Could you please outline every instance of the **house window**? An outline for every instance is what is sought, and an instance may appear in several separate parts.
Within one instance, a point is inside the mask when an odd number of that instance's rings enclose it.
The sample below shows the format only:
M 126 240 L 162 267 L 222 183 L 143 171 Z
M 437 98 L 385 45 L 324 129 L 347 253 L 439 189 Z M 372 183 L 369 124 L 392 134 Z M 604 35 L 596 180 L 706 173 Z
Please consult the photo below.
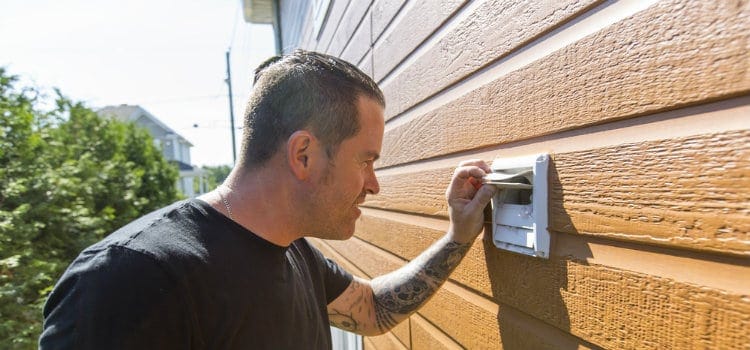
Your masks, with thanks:
M 332 350 L 363 350 L 363 341 L 362 336 L 333 327 L 331 327 L 332 345 Z

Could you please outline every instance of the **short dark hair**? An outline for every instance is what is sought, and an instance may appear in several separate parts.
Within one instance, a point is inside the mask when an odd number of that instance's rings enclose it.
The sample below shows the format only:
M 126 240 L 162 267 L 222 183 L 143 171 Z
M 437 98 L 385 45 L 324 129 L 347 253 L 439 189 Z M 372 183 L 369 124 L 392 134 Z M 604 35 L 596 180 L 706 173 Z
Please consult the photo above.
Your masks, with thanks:
M 369 97 L 384 107 L 385 103 L 383 93 L 372 79 L 350 63 L 329 55 L 297 49 L 293 53 L 268 59 L 255 70 L 254 86 L 247 105 L 244 117 L 244 129 L 240 162 L 244 168 L 249 169 L 261 166 L 275 154 L 281 145 L 295 131 L 307 129 L 320 140 L 330 158 L 335 154 L 341 142 L 357 134 L 361 130 L 357 109 L 357 101 L 360 96 Z

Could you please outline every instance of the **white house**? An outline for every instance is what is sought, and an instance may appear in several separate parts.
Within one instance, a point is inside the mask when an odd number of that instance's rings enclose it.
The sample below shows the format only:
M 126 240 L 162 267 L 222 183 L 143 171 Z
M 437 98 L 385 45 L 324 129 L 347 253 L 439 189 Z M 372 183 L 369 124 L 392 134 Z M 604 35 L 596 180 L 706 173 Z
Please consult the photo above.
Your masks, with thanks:
M 122 104 L 118 106 L 108 106 L 100 109 L 96 112 L 101 116 L 114 118 L 127 122 L 132 122 L 149 130 L 156 146 L 161 148 L 165 158 L 179 166 L 179 178 L 176 185 L 179 191 L 188 197 L 193 197 L 207 192 L 206 172 L 202 169 L 191 165 L 190 148 L 194 145 L 140 106 Z

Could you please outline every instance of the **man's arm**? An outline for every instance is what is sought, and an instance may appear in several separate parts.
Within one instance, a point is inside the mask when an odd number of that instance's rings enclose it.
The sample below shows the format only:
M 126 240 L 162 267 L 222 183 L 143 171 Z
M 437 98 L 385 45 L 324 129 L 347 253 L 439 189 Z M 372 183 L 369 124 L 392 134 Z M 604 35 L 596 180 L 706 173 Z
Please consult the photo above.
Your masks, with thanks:
M 65 273 L 52 292 L 44 308 L 44 328 L 39 341 L 39 349 L 178 349 L 194 347 L 193 340 L 198 338 L 192 328 L 187 306 L 184 302 L 184 291 L 169 274 L 147 255 L 130 249 L 116 246 L 100 251 L 82 253 Z
M 450 226 L 447 234 L 405 266 L 395 271 L 369 281 L 356 277 L 345 291 L 328 306 L 329 319 L 333 326 L 364 335 L 375 335 L 387 332 L 422 306 L 441 286 L 467 253 L 483 225 L 483 210 L 495 192 L 494 186 L 483 186 L 477 190 L 473 185 L 471 179 L 479 179 L 491 169 L 482 161 L 475 160 L 461 163 L 454 173 L 446 195 L 449 204 Z

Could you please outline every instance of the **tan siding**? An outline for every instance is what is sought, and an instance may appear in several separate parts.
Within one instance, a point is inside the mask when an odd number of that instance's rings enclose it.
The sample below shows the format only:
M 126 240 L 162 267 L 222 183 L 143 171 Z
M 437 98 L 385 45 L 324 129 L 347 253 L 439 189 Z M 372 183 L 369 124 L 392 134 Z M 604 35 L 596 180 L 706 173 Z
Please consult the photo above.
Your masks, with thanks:
M 322 28 L 316 45 L 315 50 L 323 53 L 329 45 L 337 29 L 348 6 L 352 3 L 357 1 L 349 0 L 331 0 L 328 16 Z
M 375 0 L 372 13 L 372 41 L 377 40 L 392 20 L 398 13 L 400 9 L 407 0 Z
M 579 152 L 555 154 L 550 189 L 550 229 L 559 232 L 589 234 L 624 240 L 632 240 L 655 244 L 750 256 L 750 175 L 750 130 L 731 132 L 630 144 Z M 447 217 L 447 204 L 443 196 L 453 169 L 444 168 L 409 174 L 402 174 L 380 177 L 381 193 L 366 202 L 366 206 Z
M 402 344 L 391 334 L 380 335 L 382 336 L 372 337 L 364 337 L 364 349 L 371 350 L 369 349 L 386 350 L 394 350 L 407 349 L 409 348 Z
M 750 302 L 745 295 L 732 294 L 719 290 L 677 282 L 669 279 L 561 258 L 546 260 L 532 258 L 485 247 L 485 261 L 480 265 L 488 270 L 493 291 L 493 299 L 500 304 L 506 304 L 599 346 L 607 348 L 686 348 L 693 344 L 725 344 L 729 348 L 739 348 L 750 343 L 750 334 L 742 331 L 750 326 Z M 498 319 L 508 321 L 501 306 L 449 281 L 419 313 L 462 345 L 471 348 L 486 348 L 501 342 L 500 334 L 511 340 L 513 332 L 503 333 L 503 324 L 498 324 Z M 383 274 L 401 267 L 405 262 L 357 239 L 344 242 L 328 242 L 339 254 L 349 257 L 354 265 L 373 276 Z M 549 336 L 539 336 L 541 342 L 549 341 Z M 558 335 L 570 343 L 576 339 Z
M 309 50 L 314 50 L 316 43 L 316 39 L 313 35 L 313 19 L 311 13 L 311 6 L 308 6 L 308 10 L 307 15 L 305 22 L 303 26 L 303 32 L 301 36 L 300 44 L 298 48 Z
M 377 164 L 382 193 L 368 198 L 353 239 L 346 241 L 310 241 L 355 275 L 371 278 L 400 268 L 444 234 L 448 226 L 445 190 L 457 162 L 474 157 L 486 160 L 550 150 L 554 160 L 550 175 L 550 204 L 551 258 L 538 259 L 501 251 L 480 236 L 445 286 L 416 314 L 384 336 L 364 338 L 366 349 L 433 349 L 462 347 L 474 349 L 703 348 L 750 349 L 750 268 L 750 123 L 746 117 L 750 107 L 750 6 L 747 0 L 714 1 L 665 0 L 652 2 L 556 1 L 533 2 L 382 0 L 336 0 L 319 44 L 307 33 L 307 47 L 323 48 L 352 62 L 380 82 L 387 99 L 386 128 L 381 160 Z
M 410 260 L 417 256 L 434 242 L 445 234 L 446 230 L 439 230 L 412 224 L 407 224 L 374 216 L 363 216 L 357 224 L 356 237 L 375 245 L 382 249 L 403 259 Z M 480 238 L 451 276 L 451 280 L 468 287 L 488 297 L 492 295 L 492 288 L 485 265 L 485 258 L 484 249 Z M 402 244 L 407 241 L 411 244 Z
M 680 349 L 711 345 L 729 349 L 745 348 L 750 342 L 750 335 L 746 330 L 750 325 L 750 301 L 747 297 L 705 287 L 680 283 L 665 278 L 634 273 L 605 266 L 589 265 L 578 261 L 555 259 L 545 261 L 487 249 L 487 266 L 492 278 L 495 297 L 512 306 L 602 347 L 619 349 L 628 348 Z
M 464 346 L 474 349 L 497 347 L 489 344 L 499 344 L 498 326 L 495 320 L 498 306 L 487 300 L 477 303 L 479 297 L 461 287 L 448 289 L 444 287 L 418 312 L 423 316 L 441 328 L 444 332 Z M 392 271 L 404 265 L 404 261 L 381 251 L 355 239 L 346 242 L 328 241 L 328 243 L 342 255 L 347 256 L 359 268 L 371 275 L 376 276 Z
M 703 134 L 717 134 L 750 129 L 750 118 L 742 118 L 741 116 L 750 115 L 750 94 L 739 97 L 662 112 L 636 118 L 631 118 L 569 130 L 552 134 L 490 147 L 466 151 L 396 166 L 382 167 L 379 161 L 375 163 L 378 175 L 384 176 L 451 167 L 468 158 L 492 159 L 545 152 L 556 153 L 566 153 L 618 146 L 622 144 L 630 144 L 653 141 L 659 141 L 669 138 L 683 138 Z M 389 125 L 394 123 L 386 124 L 386 133 Z
M 435 0 L 433 1 L 410 1 L 399 16 L 384 35 L 374 44 L 374 54 L 377 59 L 374 66 L 375 80 L 379 81 L 431 34 L 465 2 L 465 0 Z
M 412 326 L 412 349 L 417 350 L 437 350 L 464 349 L 458 344 L 440 330 L 419 315 L 415 315 L 410 318 Z
M 372 58 L 372 54 L 369 50 L 359 65 L 359 68 L 366 74 L 371 77 L 373 76 Z
M 371 0 L 354 0 L 353 4 L 348 7 L 336 32 L 330 45 L 326 50 L 330 55 L 339 56 L 347 45 L 358 27 L 361 25 L 369 25 L 369 21 L 363 22 L 365 14 L 369 15 L 368 11 L 372 2 Z M 367 38 L 367 44 L 369 45 L 371 39 Z
M 371 275 L 365 271 L 363 271 L 345 257 L 331 247 L 324 241 L 317 239 L 308 239 L 311 243 L 322 252 L 325 256 L 334 260 L 346 270 L 354 275 L 362 278 L 371 279 L 378 276 L 374 275 Z M 380 343 L 389 342 L 389 336 L 392 337 L 402 344 L 410 344 L 410 322 L 404 321 L 392 329 L 390 333 L 382 336 L 374 337 L 376 343 Z M 381 338 L 385 339 L 387 340 L 381 340 Z
M 500 329 L 501 344 L 483 344 L 480 348 L 492 349 L 501 346 L 508 349 L 535 349 L 539 350 L 546 349 L 597 349 L 597 347 L 582 342 L 554 328 L 539 324 L 531 318 L 508 307 L 503 307 L 502 311 L 498 314 Z M 412 323 L 412 349 L 418 350 L 449 349 L 463 349 L 464 347 L 457 343 L 428 321 L 419 315 L 411 317 Z
M 501 338 L 512 344 L 536 344 L 533 348 L 547 344 L 559 344 L 576 345 L 571 348 L 587 348 L 584 342 L 539 321 L 512 310 L 507 311 L 490 300 L 449 281 L 418 313 L 442 330 L 445 334 L 465 347 L 473 349 L 495 349 L 501 342 Z M 353 263 L 369 274 L 374 276 L 383 274 L 403 266 L 404 261 L 359 240 L 353 239 L 345 242 L 327 241 L 339 254 L 351 258 Z M 506 326 L 509 332 L 503 332 Z
M 509 53 L 519 45 L 544 33 L 590 5 L 594 0 L 587 1 L 567 0 L 565 1 L 531 2 L 500 2 L 488 1 L 475 6 L 470 5 L 461 11 L 466 14 L 455 27 L 432 46 L 426 49 L 410 64 L 390 80 L 381 83 L 388 103 L 386 118 L 395 116 L 417 103 L 496 59 Z
M 453 171 L 454 167 L 433 169 L 423 171 L 417 170 L 413 172 L 392 175 L 378 176 L 381 190 L 377 196 L 368 196 L 364 206 L 376 208 L 409 212 L 433 216 L 447 217 L 447 204 L 444 193 Z
M 658 275 L 683 283 L 703 286 L 736 294 L 743 294 L 750 290 L 750 279 L 738 279 L 737 276 L 750 275 L 750 261 L 742 257 L 716 256 L 712 254 L 655 247 L 646 247 L 639 244 L 614 241 L 579 235 L 571 235 L 553 232 L 551 256 L 560 259 L 573 259 L 593 265 L 603 265 L 647 275 Z M 369 209 L 365 209 L 356 229 L 356 237 L 405 260 L 411 260 L 446 232 L 449 223 L 445 220 L 432 219 L 397 213 Z M 491 283 L 486 264 L 485 248 L 481 237 L 451 276 L 451 280 L 486 296 L 492 296 Z M 700 271 L 709 271 L 712 273 L 695 273 Z
M 339 56 L 344 59 L 355 64 L 359 64 L 365 54 L 370 49 L 371 39 L 371 18 L 369 10 L 361 24 L 354 33 L 348 44 Z
M 554 161 L 561 166 L 551 180 L 551 185 L 558 190 L 551 191 L 551 228 L 560 232 L 593 234 L 616 238 L 750 256 L 750 162 L 750 130 L 636 144 L 625 144 L 617 148 L 609 148 L 556 156 Z
M 733 2 L 665 1 L 632 18 L 613 25 L 602 31 L 527 67 L 502 77 L 388 132 L 384 140 L 382 167 L 465 150 L 510 142 L 591 124 L 648 113 L 713 99 L 724 98 L 750 91 L 750 8 Z M 399 99 L 414 95 L 402 89 L 398 92 Z M 412 147 L 422 143 L 424 147 Z
M 408 347 L 410 343 L 411 333 L 411 323 L 407 320 L 394 327 L 389 334 L 394 337 L 398 342 L 404 346 Z

